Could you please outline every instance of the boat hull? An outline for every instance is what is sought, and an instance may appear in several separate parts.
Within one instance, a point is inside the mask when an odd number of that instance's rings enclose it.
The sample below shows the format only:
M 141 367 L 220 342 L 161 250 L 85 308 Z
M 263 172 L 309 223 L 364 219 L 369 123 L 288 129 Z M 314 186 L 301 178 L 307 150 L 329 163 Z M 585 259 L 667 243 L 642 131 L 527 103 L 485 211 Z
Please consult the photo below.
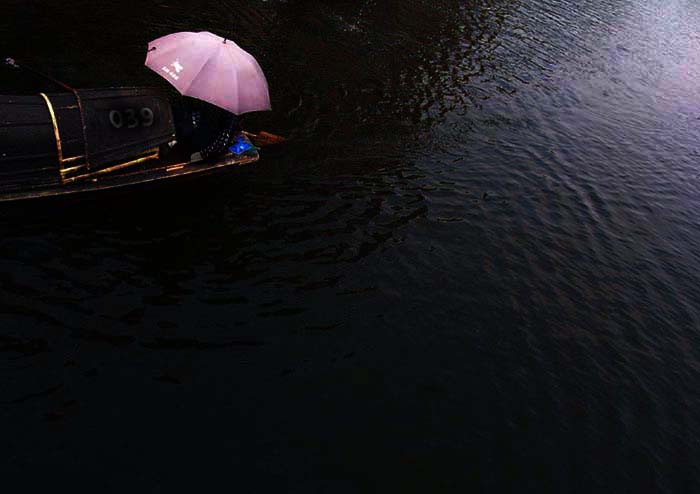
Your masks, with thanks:
M 140 88 L 117 88 L 33 96 L 0 96 L 0 203 L 20 202 L 56 197 L 78 197 L 103 191 L 118 190 L 140 185 L 144 186 L 218 172 L 228 168 L 249 164 L 259 160 L 257 149 L 251 145 L 241 154 L 228 153 L 215 160 L 192 161 L 189 151 L 173 144 L 175 137 L 172 113 L 167 97 L 160 91 Z M 250 143 L 244 134 L 233 137 L 233 141 Z

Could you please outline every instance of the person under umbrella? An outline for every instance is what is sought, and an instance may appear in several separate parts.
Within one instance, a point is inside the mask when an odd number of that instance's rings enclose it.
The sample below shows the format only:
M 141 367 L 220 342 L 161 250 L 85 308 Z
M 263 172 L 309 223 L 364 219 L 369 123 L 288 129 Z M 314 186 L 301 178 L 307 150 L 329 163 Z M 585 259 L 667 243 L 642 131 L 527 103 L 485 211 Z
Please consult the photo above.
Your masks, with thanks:
M 181 145 L 191 150 L 196 159 L 210 160 L 226 152 L 233 137 L 241 131 L 240 119 L 237 115 L 206 102 L 188 97 L 183 97 L 179 100 L 174 101 L 172 105 L 177 141 Z
M 210 159 L 226 151 L 233 135 L 241 130 L 238 115 L 246 112 L 270 110 L 269 90 L 264 74 L 254 57 L 229 40 L 207 32 L 179 32 L 159 38 L 149 43 L 145 65 L 163 77 L 185 97 L 173 107 L 178 141 L 186 143 L 204 159 Z

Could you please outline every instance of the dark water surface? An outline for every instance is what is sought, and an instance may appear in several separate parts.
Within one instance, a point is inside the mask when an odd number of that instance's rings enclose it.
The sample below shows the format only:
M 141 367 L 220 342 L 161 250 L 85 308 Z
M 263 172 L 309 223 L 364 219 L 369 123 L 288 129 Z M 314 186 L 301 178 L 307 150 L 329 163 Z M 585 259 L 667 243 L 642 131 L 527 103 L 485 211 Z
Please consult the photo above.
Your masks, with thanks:
M 41 211 L 0 212 L 0 489 L 14 493 L 41 486 L 93 492 L 467 492 L 700 492 L 700 219 L 700 4 L 689 0 L 553 0 L 255 1 L 49 2 L 5 0 L 0 7 L 0 56 L 13 55 L 79 87 L 161 83 L 142 66 L 147 41 L 173 31 L 206 29 L 232 38 L 259 58 L 271 85 L 274 113 L 249 117 L 246 124 L 293 137 L 286 150 L 268 153 L 258 165 L 184 187 Z M 2 68 L 3 91 L 35 91 L 42 83 Z

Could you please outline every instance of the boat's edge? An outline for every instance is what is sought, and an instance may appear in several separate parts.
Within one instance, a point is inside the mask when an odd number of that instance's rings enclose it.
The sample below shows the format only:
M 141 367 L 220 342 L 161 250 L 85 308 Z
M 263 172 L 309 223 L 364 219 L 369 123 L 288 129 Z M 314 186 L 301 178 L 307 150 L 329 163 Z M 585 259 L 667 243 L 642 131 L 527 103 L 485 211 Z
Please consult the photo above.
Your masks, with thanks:
M 145 185 L 198 175 L 204 175 L 220 171 L 224 169 L 250 164 L 259 161 L 259 155 L 257 151 L 240 156 L 229 154 L 223 159 L 214 162 L 184 163 L 177 163 L 157 168 L 111 177 L 104 177 L 84 182 L 79 182 L 70 186 L 60 185 L 51 188 L 10 193 L 0 195 L 0 204 L 19 204 L 41 199 L 74 197 L 84 194 L 88 194 L 103 191 L 112 191 L 134 186 Z

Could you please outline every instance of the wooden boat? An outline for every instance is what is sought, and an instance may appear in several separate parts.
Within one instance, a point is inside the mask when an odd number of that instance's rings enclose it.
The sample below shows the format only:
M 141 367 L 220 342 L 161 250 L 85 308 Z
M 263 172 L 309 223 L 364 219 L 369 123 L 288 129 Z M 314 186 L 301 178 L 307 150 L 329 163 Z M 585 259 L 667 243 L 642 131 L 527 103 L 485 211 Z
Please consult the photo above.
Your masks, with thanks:
M 168 94 L 162 90 L 147 88 L 80 89 L 72 92 L 26 96 L 0 96 L 0 202 L 12 202 L 116 189 L 208 173 L 257 161 L 260 155 L 244 133 L 233 137 L 232 147 L 237 153 L 229 152 L 214 161 L 199 161 L 182 145 L 176 143 L 175 127 Z

